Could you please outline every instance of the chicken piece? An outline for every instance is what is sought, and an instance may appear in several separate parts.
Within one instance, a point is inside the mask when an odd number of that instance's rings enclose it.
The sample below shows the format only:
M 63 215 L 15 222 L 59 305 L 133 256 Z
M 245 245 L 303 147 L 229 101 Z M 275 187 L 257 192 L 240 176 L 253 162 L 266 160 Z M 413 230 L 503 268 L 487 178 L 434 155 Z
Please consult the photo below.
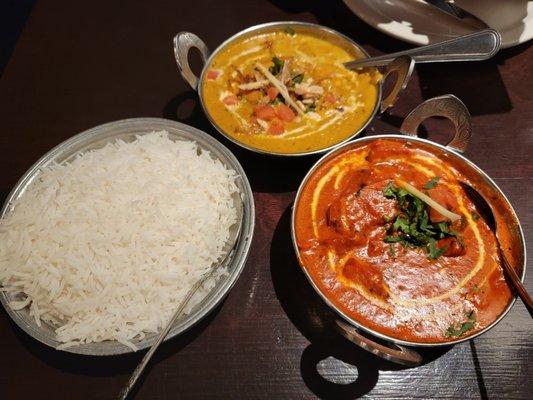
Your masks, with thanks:
M 264 79 L 262 80 L 249 82 L 247 83 L 239 84 L 239 89 L 245 91 L 259 89 L 265 87 L 270 83 L 268 80 Z
M 387 288 L 383 278 L 383 274 L 379 268 L 365 261 L 358 259 L 350 258 L 343 267 L 343 276 L 347 279 L 364 287 L 372 294 L 384 300 L 388 299 L 389 296 Z
M 329 226 L 341 235 L 353 238 L 357 238 L 364 242 L 368 231 L 377 226 L 382 226 L 385 222 L 383 218 L 385 216 L 389 217 L 397 213 L 397 204 L 395 200 L 386 198 L 383 194 L 382 189 L 383 183 L 378 183 L 361 188 L 358 192 L 340 196 L 331 203 L 326 214 L 326 221 Z
M 301 82 L 303 83 L 299 83 L 295 84 L 294 88 L 294 92 L 299 95 L 303 96 L 305 98 L 317 98 L 323 95 L 324 94 L 324 90 L 321 86 L 315 85 L 313 85 L 308 82 Z

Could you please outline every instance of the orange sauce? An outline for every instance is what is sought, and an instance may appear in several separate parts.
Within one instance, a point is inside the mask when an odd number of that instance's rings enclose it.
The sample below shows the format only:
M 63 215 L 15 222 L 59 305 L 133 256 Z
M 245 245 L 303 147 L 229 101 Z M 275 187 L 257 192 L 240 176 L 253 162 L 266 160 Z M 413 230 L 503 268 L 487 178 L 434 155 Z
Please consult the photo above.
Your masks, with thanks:
M 278 32 L 263 33 L 235 40 L 216 55 L 210 64 L 201 89 L 207 111 L 220 129 L 240 143 L 252 148 L 277 154 L 304 153 L 324 149 L 343 141 L 361 129 L 373 115 L 379 95 L 379 81 L 382 77 L 377 70 L 354 71 L 346 69 L 343 63 L 360 57 L 356 49 L 346 43 L 341 45 L 315 34 L 296 31 L 290 34 L 282 28 Z M 289 104 L 258 68 L 258 64 L 268 70 L 282 83 L 293 102 Z M 274 73 L 275 59 L 283 66 Z M 315 94 L 310 93 L 312 88 Z
M 300 263 L 323 294 L 346 315 L 363 325 L 390 337 L 413 342 L 445 342 L 468 336 L 488 326 L 504 311 L 511 299 L 511 293 L 502 273 L 494 235 L 476 211 L 474 205 L 458 184 L 459 181 L 468 182 L 488 196 L 487 189 L 473 171 L 437 149 L 423 144 L 396 139 L 378 139 L 349 147 L 318 167 L 304 185 L 295 209 L 295 231 Z M 455 254 L 443 254 L 432 260 L 424 248 L 386 242 L 385 237 L 391 226 L 390 220 L 399 214 L 397 199 L 385 197 L 383 192 L 387 185 L 399 178 L 408 182 L 463 218 L 454 228 L 460 233 L 462 250 Z M 502 235 L 506 249 L 511 249 L 508 255 L 516 263 L 519 257 L 511 247 L 518 239 L 507 225 L 502 223 Z M 509 212 L 504 199 L 494 199 L 498 206 L 497 220 L 501 223 Z M 459 335 L 446 335 L 451 326 L 457 329 L 469 321 L 469 315 L 476 319 L 467 330 Z M 434 177 L 440 179 L 434 188 L 422 189 Z M 437 220 L 439 215 L 430 209 L 430 217 Z

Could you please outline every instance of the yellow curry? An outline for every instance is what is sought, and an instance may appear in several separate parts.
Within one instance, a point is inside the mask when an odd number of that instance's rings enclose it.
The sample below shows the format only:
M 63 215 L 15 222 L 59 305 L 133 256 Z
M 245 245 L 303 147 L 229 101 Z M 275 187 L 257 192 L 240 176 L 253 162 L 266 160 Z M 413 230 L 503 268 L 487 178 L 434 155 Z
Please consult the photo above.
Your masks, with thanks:
M 207 69 L 202 89 L 203 100 L 209 114 L 219 128 L 231 137 L 246 146 L 274 153 L 306 153 L 330 147 L 348 138 L 364 126 L 371 117 L 377 102 L 379 73 L 375 71 L 360 73 L 346 69 L 342 63 L 359 57 L 355 49 L 340 46 L 314 35 L 296 32 L 289 27 L 281 31 L 261 34 L 237 40 L 217 54 Z

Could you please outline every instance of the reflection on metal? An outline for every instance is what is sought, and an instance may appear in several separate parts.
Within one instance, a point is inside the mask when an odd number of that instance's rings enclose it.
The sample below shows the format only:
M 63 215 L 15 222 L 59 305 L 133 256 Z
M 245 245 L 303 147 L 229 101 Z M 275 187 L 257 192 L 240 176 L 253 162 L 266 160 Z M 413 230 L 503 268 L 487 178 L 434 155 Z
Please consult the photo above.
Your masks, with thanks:
M 383 72 L 383 82 L 393 72 L 397 72 L 397 78 L 391 91 L 387 97 L 381 101 L 380 112 L 382 113 L 394 105 L 399 94 L 407 85 L 414 69 L 415 62 L 410 56 L 402 56 L 395 59 L 389 64 L 388 64 Z
M 199 78 L 193 73 L 188 61 L 189 52 L 192 47 L 197 48 L 200 52 L 202 60 L 205 65 L 210 54 L 209 53 L 207 46 L 199 37 L 192 33 L 188 32 L 181 32 L 176 34 L 173 40 L 173 45 L 175 58 L 181 73 L 183 77 L 194 90 L 198 89 Z
M 413 350 L 397 344 L 391 343 L 387 346 L 370 339 L 360 334 L 356 328 L 340 320 L 336 321 L 338 331 L 346 338 L 360 347 L 383 359 L 396 363 L 408 366 L 417 366 L 422 362 L 422 358 L 420 354 Z
M 427 100 L 418 106 L 406 117 L 401 126 L 400 131 L 405 134 L 411 136 L 417 136 L 420 124 L 426 119 L 431 117 L 440 116 L 448 118 L 455 125 L 455 133 L 453 138 L 446 146 L 462 154 L 466 149 L 471 137 L 471 119 L 470 114 L 463 102 L 454 95 L 449 94 Z
M 492 57 L 499 51 L 501 44 L 501 36 L 495 29 L 487 29 L 434 44 L 418 47 L 403 51 L 371 58 L 367 60 L 356 60 L 344 64 L 349 69 L 380 66 L 387 64 L 396 58 L 402 56 L 409 56 L 413 58 L 416 63 L 441 62 L 466 61 L 480 61 L 488 59 Z

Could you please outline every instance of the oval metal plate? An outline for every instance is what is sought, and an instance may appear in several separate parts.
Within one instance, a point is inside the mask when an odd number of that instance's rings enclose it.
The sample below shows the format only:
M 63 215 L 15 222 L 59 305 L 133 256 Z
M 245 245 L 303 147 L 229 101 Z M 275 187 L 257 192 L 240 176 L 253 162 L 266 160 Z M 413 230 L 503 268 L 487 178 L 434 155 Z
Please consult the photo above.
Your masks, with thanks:
M 134 118 L 109 123 L 92 128 L 69 139 L 51 150 L 33 165 L 22 177 L 9 195 L 0 213 L 0 218 L 10 211 L 13 201 L 17 199 L 34 179 L 39 175 L 40 169 L 55 162 L 60 163 L 68 160 L 82 152 L 102 147 L 106 144 L 117 139 L 132 141 L 136 135 L 146 134 L 153 131 L 166 130 L 172 139 L 194 141 L 201 148 L 209 151 L 213 156 L 238 173 L 237 185 L 240 191 L 243 203 L 243 218 L 240 237 L 226 263 L 229 274 L 219 279 L 215 286 L 201 302 L 192 308 L 191 312 L 174 324 L 165 340 L 176 336 L 190 328 L 209 314 L 223 299 L 231 289 L 243 270 L 252 240 L 255 221 L 254 201 L 250 185 L 245 173 L 235 156 L 223 145 L 207 134 L 195 128 L 174 121 L 157 118 Z M 61 344 L 56 338 L 53 326 L 43 322 L 39 328 L 27 308 L 15 312 L 8 304 L 12 298 L 4 292 L 0 292 L 0 301 L 10 316 L 18 326 L 35 339 L 54 348 Z M 130 348 L 116 341 L 105 341 L 97 343 L 90 343 L 68 348 L 62 351 L 79 354 L 103 356 L 129 353 L 133 352 Z M 132 341 L 140 350 L 151 346 L 158 334 L 147 334 L 143 339 Z

